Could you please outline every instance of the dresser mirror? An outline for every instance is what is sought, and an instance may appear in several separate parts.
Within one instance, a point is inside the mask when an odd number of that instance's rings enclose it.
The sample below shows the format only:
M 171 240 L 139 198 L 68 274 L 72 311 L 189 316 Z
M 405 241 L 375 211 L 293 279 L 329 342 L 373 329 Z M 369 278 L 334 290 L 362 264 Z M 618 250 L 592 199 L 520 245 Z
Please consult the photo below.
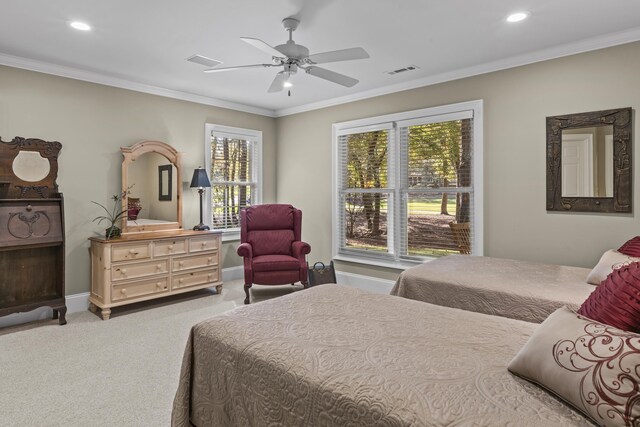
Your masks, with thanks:
M 632 114 L 631 108 L 618 109 L 547 117 L 547 211 L 562 211 L 616 213 L 631 212 L 632 194 L 631 184 L 632 168 L 631 156 Z
M 173 230 L 182 228 L 181 154 L 168 144 L 157 141 L 144 141 L 129 147 L 122 147 L 121 151 L 123 155 L 122 170 L 122 189 L 124 196 L 122 200 L 122 209 L 128 211 L 122 218 L 122 229 L 123 233 L 150 231 Z

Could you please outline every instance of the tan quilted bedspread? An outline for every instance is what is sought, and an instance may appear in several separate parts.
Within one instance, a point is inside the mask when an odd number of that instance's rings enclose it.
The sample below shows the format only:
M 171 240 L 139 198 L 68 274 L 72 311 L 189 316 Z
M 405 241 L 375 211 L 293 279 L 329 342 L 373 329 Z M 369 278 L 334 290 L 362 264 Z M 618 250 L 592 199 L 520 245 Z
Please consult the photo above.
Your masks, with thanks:
M 187 344 L 172 416 L 172 426 L 530 426 L 591 425 L 586 419 L 541 389 L 511 375 L 505 367 L 537 326 L 529 323 L 437 306 L 386 295 L 374 294 L 339 285 L 322 285 L 275 299 L 238 308 L 194 326 Z
M 596 287 L 585 282 L 590 270 L 584 268 L 544 264 L 498 258 L 458 255 L 450 255 L 406 270 L 401 274 L 390 294 L 433 304 L 538 323 L 542 322 L 555 310 L 565 305 L 576 311 Z

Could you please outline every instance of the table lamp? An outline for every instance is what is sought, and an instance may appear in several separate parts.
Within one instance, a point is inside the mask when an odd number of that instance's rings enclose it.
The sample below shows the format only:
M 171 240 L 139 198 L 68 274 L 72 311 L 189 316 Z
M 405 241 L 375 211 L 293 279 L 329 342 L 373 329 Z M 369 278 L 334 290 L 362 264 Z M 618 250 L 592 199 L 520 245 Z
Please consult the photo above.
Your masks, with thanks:
M 190 186 L 192 188 L 198 188 L 198 191 L 200 199 L 200 223 L 192 228 L 193 230 L 200 231 L 210 230 L 209 226 L 205 225 L 203 222 L 203 198 L 204 188 L 208 188 L 211 187 L 211 184 L 207 174 L 206 170 L 200 167 L 195 169 Z

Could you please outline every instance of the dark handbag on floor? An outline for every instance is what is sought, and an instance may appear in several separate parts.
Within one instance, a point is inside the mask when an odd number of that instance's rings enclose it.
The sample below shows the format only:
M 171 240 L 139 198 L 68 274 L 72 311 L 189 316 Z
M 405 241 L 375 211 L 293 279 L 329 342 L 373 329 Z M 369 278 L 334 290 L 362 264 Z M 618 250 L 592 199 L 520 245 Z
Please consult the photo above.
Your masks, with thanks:
M 337 283 L 333 261 L 332 260 L 328 266 L 321 262 L 317 262 L 310 268 L 308 268 L 308 277 L 309 287 L 322 284 L 333 283 Z

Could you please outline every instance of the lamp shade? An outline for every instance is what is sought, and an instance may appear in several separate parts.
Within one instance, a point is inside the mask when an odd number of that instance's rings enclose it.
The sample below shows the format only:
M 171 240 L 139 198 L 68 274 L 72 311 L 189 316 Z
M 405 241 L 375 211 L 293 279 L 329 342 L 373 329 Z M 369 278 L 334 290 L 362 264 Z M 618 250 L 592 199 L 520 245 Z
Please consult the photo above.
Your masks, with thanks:
M 191 181 L 190 188 L 206 188 L 211 187 L 211 184 L 205 169 L 200 167 L 194 170 L 194 173 Z

